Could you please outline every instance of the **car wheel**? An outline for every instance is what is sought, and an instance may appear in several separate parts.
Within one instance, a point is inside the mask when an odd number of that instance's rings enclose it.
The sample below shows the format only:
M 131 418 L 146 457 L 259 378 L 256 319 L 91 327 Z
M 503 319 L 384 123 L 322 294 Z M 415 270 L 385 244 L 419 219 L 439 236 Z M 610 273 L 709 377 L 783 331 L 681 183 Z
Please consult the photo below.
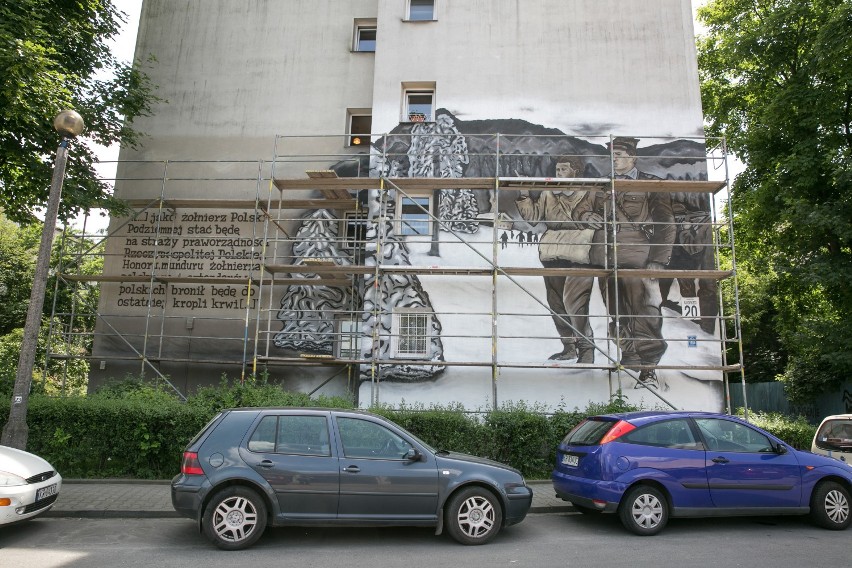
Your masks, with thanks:
M 239 486 L 232 486 L 224 489 L 215 494 L 206 507 L 202 523 L 205 535 L 219 548 L 225 550 L 237 550 L 249 547 L 259 539 L 267 525 L 267 512 L 265 502 L 256 492 L 248 488 Z
M 847 528 L 852 520 L 850 513 L 850 493 L 844 486 L 832 481 L 826 481 L 818 485 L 813 492 L 811 502 L 811 517 L 818 526 L 833 530 L 842 530 Z
M 460 491 L 453 495 L 445 509 L 445 524 L 449 533 L 457 542 L 467 545 L 477 545 L 484 544 L 492 540 L 501 529 L 503 518 L 502 508 L 497 498 L 488 490 L 476 487 L 471 487 Z
M 668 519 L 668 505 L 665 497 L 659 490 L 647 485 L 639 485 L 630 490 L 623 498 L 618 511 L 622 524 L 630 531 L 637 535 L 646 536 L 654 535 L 660 532 L 666 524 Z

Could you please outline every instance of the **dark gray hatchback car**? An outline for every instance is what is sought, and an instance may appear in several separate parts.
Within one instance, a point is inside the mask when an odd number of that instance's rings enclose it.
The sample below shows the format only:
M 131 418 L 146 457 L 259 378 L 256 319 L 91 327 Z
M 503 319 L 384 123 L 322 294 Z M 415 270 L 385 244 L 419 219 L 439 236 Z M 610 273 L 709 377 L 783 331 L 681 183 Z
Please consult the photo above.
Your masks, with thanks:
M 483 544 L 493 539 L 502 527 L 522 522 L 531 506 L 532 492 L 517 469 L 486 459 L 434 449 L 389 420 L 363 411 L 298 408 L 247 408 L 222 411 L 186 446 L 180 474 L 171 481 L 172 504 L 179 513 L 195 520 L 208 538 L 220 548 L 230 550 L 246 548 L 259 539 L 266 526 L 435 526 L 437 535 L 445 528 L 457 542 L 470 545 Z

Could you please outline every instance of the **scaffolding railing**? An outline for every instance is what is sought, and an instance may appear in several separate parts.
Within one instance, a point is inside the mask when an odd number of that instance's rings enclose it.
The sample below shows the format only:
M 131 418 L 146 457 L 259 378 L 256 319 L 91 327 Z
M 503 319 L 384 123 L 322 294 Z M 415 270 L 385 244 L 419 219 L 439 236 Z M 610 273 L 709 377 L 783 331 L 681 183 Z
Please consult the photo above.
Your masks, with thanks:
M 727 180 L 708 181 L 708 173 L 726 167 L 724 140 L 657 138 L 656 153 L 638 154 L 634 176 L 620 175 L 612 136 L 600 139 L 492 134 L 466 136 L 467 151 L 460 153 L 446 134 L 391 133 L 372 137 L 370 148 L 338 148 L 341 137 L 278 137 L 273 160 L 249 162 L 140 162 L 121 164 L 117 195 L 127 197 L 133 213 L 123 220 L 114 220 L 100 247 L 78 252 L 73 266 L 60 268 L 58 281 L 73 288 L 97 281 L 106 292 L 96 313 L 55 310 L 56 338 L 90 345 L 109 341 L 121 347 L 81 354 L 89 360 L 138 360 L 142 374 L 149 371 L 168 381 L 160 363 L 190 364 L 197 361 L 240 367 L 241 377 L 264 370 L 294 366 L 331 367 L 322 385 L 345 372 L 350 390 L 369 380 L 372 402 L 378 401 L 383 375 L 395 368 L 490 367 L 493 404 L 498 400 L 497 378 L 502 369 L 601 369 L 609 371 L 611 390 L 638 385 L 670 406 L 663 391 L 642 383 L 644 371 L 722 372 L 727 394 L 729 374 L 742 373 L 742 365 L 728 363 L 728 349 L 742 350 L 731 222 L 719 213 L 719 199 L 729 197 Z M 461 281 L 479 296 L 467 306 L 455 305 L 450 309 L 418 304 L 401 312 L 399 304 L 382 297 L 384 282 L 395 279 L 421 291 L 423 279 L 433 291 Z M 603 310 L 581 313 L 555 308 L 540 285 L 549 279 L 597 283 L 591 293 L 604 303 Z M 717 362 L 625 361 L 625 343 L 644 348 L 656 341 L 714 351 Z M 522 200 L 533 206 L 571 192 L 588 214 L 584 220 L 524 215 Z M 594 348 L 593 363 L 574 357 L 547 359 L 525 356 L 524 346 L 555 340 Z M 584 232 L 590 240 L 587 261 L 549 261 L 544 248 L 585 251 L 575 243 L 542 243 L 560 231 Z M 641 266 L 629 260 L 639 244 L 647 254 L 687 247 L 696 266 Z M 658 314 L 623 312 L 624 294 L 636 294 L 637 282 L 659 284 Z M 676 323 L 696 326 L 689 337 L 630 335 L 632 330 L 661 324 L 664 331 Z M 633 217 L 629 197 L 671 208 L 666 215 Z M 104 261 L 104 272 L 95 275 L 79 270 L 92 255 Z M 456 346 L 437 355 L 427 346 L 437 338 Z M 681 303 L 662 296 L 675 281 L 681 288 Z M 581 164 L 570 176 L 556 176 L 556 165 Z M 433 321 L 453 322 L 435 337 Z M 217 327 L 193 337 L 195 325 Z M 526 310 L 513 309 L 513 301 L 523 296 Z M 189 342 L 203 343 L 200 353 L 182 345 Z M 89 330 L 79 323 L 93 319 L 100 323 Z M 731 293 L 722 295 L 723 281 L 730 280 Z M 56 356 L 68 357 L 69 350 L 56 348 Z M 400 316 L 411 326 L 401 331 Z

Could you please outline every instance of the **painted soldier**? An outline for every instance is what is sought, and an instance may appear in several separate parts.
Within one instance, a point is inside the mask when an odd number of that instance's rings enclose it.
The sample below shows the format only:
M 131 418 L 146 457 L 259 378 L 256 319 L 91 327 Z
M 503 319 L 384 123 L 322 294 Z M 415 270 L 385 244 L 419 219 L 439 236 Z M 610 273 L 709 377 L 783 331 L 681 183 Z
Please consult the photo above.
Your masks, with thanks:
M 606 264 L 611 267 L 663 270 L 670 260 L 676 232 L 670 195 L 664 192 L 618 191 L 615 198 L 615 247 L 593 246 L 591 257 L 592 264 Z M 621 349 L 621 364 L 628 368 L 640 368 L 639 381 L 649 386 L 660 387 L 654 368 L 667 350 L 667 345 L 662 335 L 662 319 L 658 284 L 654 278 L 649 283 L 637 278 L 609 277 L 599 281 L 611 318 L 611 336 L 618 338 Z M 641 180 L 661 179 L 656 176 L 638 170 L 636 166 L 637 138 L 615 137 L 608 146 L 612 153 L 615 178 Z M 594 198 L 578 205 L 576 215 L 578 219 L 597 227 L 612 217 L 612 198 L 599 191 Z M 595 242 L 602 242 L 603 231 L 596 232 Z M 604 250 L 608 251 L 608 258 L 604 258 Z
M 539 239 L 539 258 L 544 268 L 563 268 L 588 267 L 592 239 L 595 231 L 575 219 L 573 212 L 578 203 L 586 198 L 588 191 L 568 185 L 555 191 L 547 190 L 540 193 L 537 199 L 533 199 L 527 191 L 521 191 L 516 203 L 520 216 L 531 223 L 545 223 L 546 229 Z M 589 306 L 594 277 L 557 276 L 544 276 L 546 296 L 553 320 L 563 346 L 562 350 L 550 356 L 549 360 L 570 360 L 577 359 L 577 363 L 594 363 L 593 333 L 589 320 Z M 571 157 L 559 160 L 556 165 L 556 178 L 576 178 L 583 168 L 580 158 Z

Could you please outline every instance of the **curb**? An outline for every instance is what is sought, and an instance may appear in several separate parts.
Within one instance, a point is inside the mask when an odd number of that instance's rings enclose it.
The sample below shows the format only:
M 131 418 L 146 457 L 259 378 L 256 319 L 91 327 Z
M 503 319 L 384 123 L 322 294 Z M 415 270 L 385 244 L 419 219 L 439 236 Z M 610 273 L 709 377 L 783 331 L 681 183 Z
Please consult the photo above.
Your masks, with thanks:
M 44 518 L 102 518 L 107 519 L 130 518 L 143 518 L 147 519 L 166 518 L 182 518 L 177 512 L 173 511 L 128 510 L 62 510 L 56 511 L 50 510 L 38 516 Z

